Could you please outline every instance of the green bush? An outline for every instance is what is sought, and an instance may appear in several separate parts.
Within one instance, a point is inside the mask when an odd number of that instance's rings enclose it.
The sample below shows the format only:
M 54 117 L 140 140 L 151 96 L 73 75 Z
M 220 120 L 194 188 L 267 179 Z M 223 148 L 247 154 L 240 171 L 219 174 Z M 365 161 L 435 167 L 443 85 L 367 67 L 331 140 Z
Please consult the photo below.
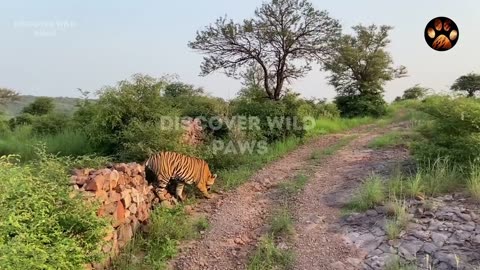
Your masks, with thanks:
M 260 121 L 259 125 L 260 129 L 251 128 L 245 131 L 248 137 L 257 140 L 265 140 L 270 143 L 284 139 L 290 136 L 303 137 L 305 134 L 302 118 L 298 113 L 298 104 L 293 100 L 286 98 L 280 101 L 265 100 L 263 101 L 252 101 L 240 100 L 234 103 L 232 115 L 236 116 L 257 117 Z M 293 121 L 297 122 L 292 126 Z
M 81 269 L 83 264 L 98 260 L 100 256 L 100 246 L 106 230 L 106 222 L 97 218 L 94 206 L 86 203 L 79 197 L 70 198 L 68 188 L 68 177 L 65 160 L 46 155 L 42 150 L 36 163 L 23 166 L 16 165 L 7 157 L 0 158 L 0 220 L 0 264 L 2 269 Z
M 334 99 L 337 106 L 341 113 L 341 117 L 351 117 L 366 116 L 379 117 L 385 115 L 387 112 L 387 105 L 382 96 L 380 95 L 356 95 L 352 96 L 338 96 Z
M 456 163 L 462 165 L 468 165 L 469 161 L 473 161 L 480 156 L 480 102 L 474 99 L 441 97 L 437 96 L 426 99 L 419 107 L 418 109 L 429 115 L 432 120 L 425 123 L 419 130 L 423 140 L 413 144 L 413 152 L 417 159 L 422 162 L 433 160 L 439 157 L 447 157 L 450 162 Z
M 30 125 L 33 121 L 34 116 L 30 114 L 26 113 L 24 113 L 16 117 L 12 118 L 8 121 L 10 129 L 12 129 L 12 130 L 19 126 L 26 125 Z
M 63 114 L 57 113 L 51 113 L 43 115 L 34 117 L 32 123 L 32 131 L 36 134 L 56 134 L 63 130 L 67 127 L 69 121 L 67 116 Z

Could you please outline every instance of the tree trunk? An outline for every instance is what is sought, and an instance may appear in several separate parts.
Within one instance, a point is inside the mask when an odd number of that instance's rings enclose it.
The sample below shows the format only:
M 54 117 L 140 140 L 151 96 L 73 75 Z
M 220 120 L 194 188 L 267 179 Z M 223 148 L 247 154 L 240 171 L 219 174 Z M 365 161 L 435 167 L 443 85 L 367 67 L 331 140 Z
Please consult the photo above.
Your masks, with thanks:
M 474 97 L 474 95 L 475 91 L 473 90 L 469 91 L 468 92 L 468 97 Z

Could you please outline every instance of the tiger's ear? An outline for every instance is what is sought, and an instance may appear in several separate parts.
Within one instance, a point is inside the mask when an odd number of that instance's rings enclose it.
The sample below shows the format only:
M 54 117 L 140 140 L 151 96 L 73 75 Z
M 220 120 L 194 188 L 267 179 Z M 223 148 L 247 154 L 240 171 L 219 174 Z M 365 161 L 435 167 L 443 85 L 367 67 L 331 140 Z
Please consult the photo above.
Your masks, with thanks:
M 217 178 L 217 174 L 213 174 L 213 178 Z

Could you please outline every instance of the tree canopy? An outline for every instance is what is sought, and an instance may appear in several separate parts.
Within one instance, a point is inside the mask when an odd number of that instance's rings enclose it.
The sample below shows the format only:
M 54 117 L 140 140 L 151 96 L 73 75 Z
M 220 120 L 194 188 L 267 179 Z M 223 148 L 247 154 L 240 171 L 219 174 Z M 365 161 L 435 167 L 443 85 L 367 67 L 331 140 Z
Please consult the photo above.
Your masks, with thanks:
M 394 68 L 392 59 L 386 48 L 389 43 L 388 34 L 392 27 L 383 25 L 379 26 L 373 25 L 367 26 L 358 25 L 353 27 L 355 35 L 343 35 L 337 44 L 335 52 L 328 59 L 325 64 L 325 70 L 330 71 L 329 82 L 337 91 L 339 95 L 347 96 L 356 95 L 376 95 L 384 93 L 383 87 L 386 82 L 406 75 L 406 68 L 402 66 Z
M 467 92 L 468 97 L 474 97 L 476 92 L 480 90 L 480 74 L 470 73 L 469 74 L 458 77 L 452 86 L 451 85 L 451 90 L 456 91 L 463 91 Z
M 427 94 L 428 88 L 422 87 L 418 84 L 414 86 L 405 90 L 403 95 L 402 98 L 403 100 L 410 99 L 418 99 L 422 98 Z
M 269 98 L 276 100 L 280 99 L 285 83 L 304 76 L 310 71 L 312 62 L 323 61 L 332 50 L 332 45 L 340 35 L 341 28 L 338 21 L 329 17 L 328 12 L 316 10 L 308 0 L 273 0 L 264 4 L 256 10 L 253 18 L 237 23 L 224 17 L 217 19 L 215 23 L 198 32 L 194 41 L 189 42 L 189 47 L 206 55 L 201 65 L 201 75 L 207 75 L 220 69 L 228 76 L 237 77 L 246 66 L 258 65 L 262 72 L 263 88 Z
M 18 99 L 18 94 L 16 91 L 6 88 L 0 88 L 0 105 L 5 104 L 7 103 Z
M 55 105 L 53 101 L 53 98 L 47 97 L 38 97 L 31 103 L 25 107 L 23 108 L 22 113 L 27 113 L 32 115 L 36 115 L 38 116 L 47 114 L 53 111 Z

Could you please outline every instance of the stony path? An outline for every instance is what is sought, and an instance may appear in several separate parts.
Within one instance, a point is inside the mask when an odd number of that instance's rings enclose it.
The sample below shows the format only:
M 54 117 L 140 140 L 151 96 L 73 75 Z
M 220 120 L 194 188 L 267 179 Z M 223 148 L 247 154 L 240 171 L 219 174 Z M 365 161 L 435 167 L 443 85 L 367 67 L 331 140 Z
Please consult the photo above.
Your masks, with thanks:
M 363 179 L 373 172 L 378 173 L 387 173 L 399 162 L 407 158 L 406 151 L 399 149 L 387 151 L 368 150 L 367 145 L 379 132 L 373 131 L 368 133 L 361 134 L 347 146 L 336 153 L 324 162 L 309 181 L 304 190 L 299 196 L 294 211 L 297 221 L 296 228 L 297 236 L 293 248 L 296 254 L 295 269 L 305 270 L 310 269 L 359 269 L 365 255 L 364 251 L 348 243 L 340 230 L 339 222 L 341 215 L 341 207 L 349 201 Z
M 322 136 L 310 142 L 261 170 L 245 184 L 233 191 L 220 195 L 210 201 L 201 203 L 193 212 L 206 212 L 211 225 L 209 229 L 202 238 L 183 245 L 180 254 L 169 265 L 169 269 L 216 269 L 220 270 L 235 269 L 245 269 L 251 252 L 255 249 L 258 239 L 267 232 L 267 219 L 278 202 L 276 188 L 277 184 L 296 175 L 298 171 L 306 167 L 313 151 L 323 149 L 336 143 L 344 134 Z M 357 263 L 358 252 L 353 248 L 345 245 L 332 229 L 340 216 L 340 206 L 370 171 L 385 167 L 392 155 L 379 155 L 374 151 L 364 148 L 370 140 L 381 133 L 380 129 L 368 130 L 372 126 L 360 128 L 347 133 L 350 135 L 354 134 L 359 136 L 347 146 L 315 168 L 316 173 L 298 199 L 297 205 L 294 210 L 298 222 L 296 227 L 297 233 L 294 249 L 298 260 L 295 264 L 297 269 L 333 269 L 341 265 L 337 262 L 349 259 L 353 264 Z
M 202 239 L 187 244 L 183 246 L 181 254 L 169 264 L 171 269 L 216 269 L 220 270 L 235 269 L 245 269 L 250 252 L 254 249 L 258 238 L 264 234 L 266 229 L 265 225 L 268 214 L 274 206 L 275 185 L 291 177 L 306 164 L 313 150 L 325 148 L 335 143 L 342 136 L 338 135 L 328 135 L 315 140 L 290 153 L 283 158 L 271 164 L 258 172 L 245 184 L 235 190 L 222 195 L 198 207 L 195 211 L 205 211 L 209 217 L 210 227 Z

